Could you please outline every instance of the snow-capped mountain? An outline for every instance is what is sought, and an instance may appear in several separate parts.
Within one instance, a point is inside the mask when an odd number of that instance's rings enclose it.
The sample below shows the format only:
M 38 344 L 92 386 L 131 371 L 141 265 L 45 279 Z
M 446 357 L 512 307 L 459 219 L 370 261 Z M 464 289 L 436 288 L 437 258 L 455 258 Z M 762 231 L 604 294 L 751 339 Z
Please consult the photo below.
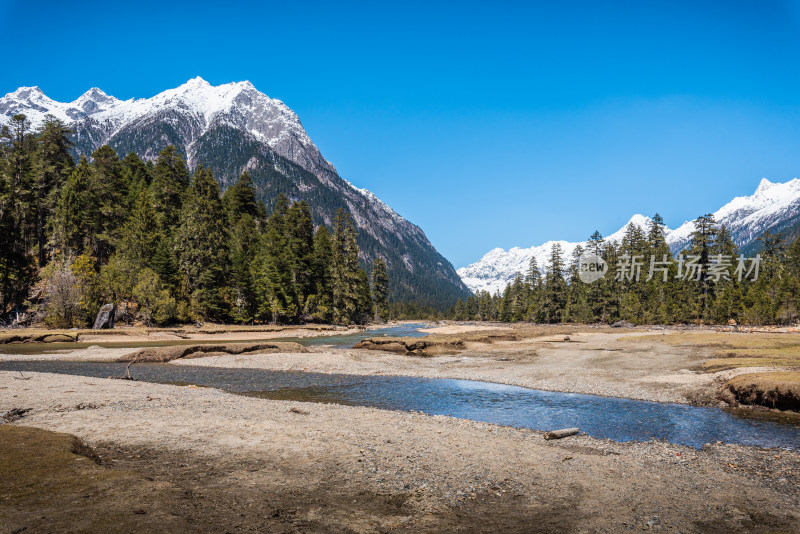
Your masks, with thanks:
M 24 113 L 34 128 L 42 124 L 46 115 L 50 114 L 75 128 L 77 153 L 89 155 L 98 145 L 111 144 L 127 130 L 140 129 L 150 122 L 166 121 L 182 134 L 180 147 L 187 156 L 191 167 L 195 163 L 193 145 L 201 136 L 213 128 L 225 125 L 246 132 L 267 145 L 280 155 L 306 168 L 323 170 L 335 173 L 334 167 L 324 159 L 305 131 L 296 114 L 282 102 L 260 92 L 248 81 L 213 86 L 201 78 L 197 77 L 176 88 L 167 90 L 151 98 L 121 100 L 108 95 L 98 88 L 92 88 L 74 101 L 67 103 L 57 102 L 46 96 L 39 87 L 22 87 L 0 99 L 0 114 L 7 117 L 17 113 Z M 152 146 L 142 157 L 152 158 L 159 152 Z
M 55 116 L 72 128 L 76 157 L 89 155 L 106 143 L 123 156 L 132 151 L 146 159 L 154 159 L 167 144 L 176 146 L 192 169 L 199 163 L 211 169 L 223 187 L 232 184 L 244 170 L 248 170 L 260 196 L 270 206 L 280 192 L 295 200 L 303 199 L 309 203 L 316 222 L 330 225 L 339 207 L 351 214 L 359 230 L 359 245 L 366 262 L 380 255 L 387 261 L 393 298 L 438 306 L 448 305 L 469 292 L 449 262 L 436 251 L 420 228 L 403 218 L 371 192 L 358 188 L 340 177 L 333 165 L 324 158 L 305 130 L 296 114 L 282 102 L 258 91 L 249 81 L 213 86 L 198 76 L 176 88 L 167 90 L 150 98 L 120 100 L 94 87 L 72 102 L 59 102 L 47 97 L 39 87 L 22 87 L 0 99 L 0 125 L 19 112 L 25 114 L 34 130 L 42 125 L 47 115 Z
M 715 220 L 728 228 L 736 245 L 746 252 L 757 244 L 757 238 L 767 230 L 777 234 L 800 222 L 800 180 L 796 178 L 784 183 L 772 183 L 764 177 L 753 195 L 736 197 L 714 213 Z M 457 271 L 466 285 L 473 291 L 502 292 L 517 273 L 526 273 L 531 259 L 535 257 L 540 270 L 547 265 L 553 244 L 560 244 L 564 252 L 564 258 L 568 261 L 578 244 L 585 248 L 586 242 L 549 241 L 544 244 L 527 248 L 514 247 L 507 251 L 501 248 L 492 249 L 478 261 Z M 694 226 L 693 221 L 687 221 L 674 230 L 665 227 L 665 238 L 674 254 L 688 245 Z M 651 222 L 649 217 L 636 214 L 619 230 L 604 238 L 608 241 L 620 242 L 627 228 L 631 224 L 647 230 Z

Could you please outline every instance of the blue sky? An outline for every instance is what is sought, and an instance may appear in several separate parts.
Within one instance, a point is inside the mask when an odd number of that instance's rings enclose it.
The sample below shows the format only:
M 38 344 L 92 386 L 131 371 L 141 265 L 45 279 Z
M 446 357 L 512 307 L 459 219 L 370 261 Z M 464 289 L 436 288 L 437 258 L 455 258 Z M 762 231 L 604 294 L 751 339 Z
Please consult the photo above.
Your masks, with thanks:
M 493 247 L 531 246 L 549 239 L 583 240 L 596 229 L 606 235 L 618 229 L 634 213 L 661 213 L 670 227 L 719 207 L 734 196 L 752 193 L 762 176 L 780 182 L 800 175 L 800 2 L 675 1 L 615 2 L 308 2 L 82 2 L 79 8 L 64 2 L 0 1 L 0 29 L 5 45 L 0 94 L 22 85 L 39 85 L 50 97 L 69 102 L 94 85 L 119 98 L 148 97 L 198 75 L 215 84 L 244 80 L 295 109 L 312 138 L 345 179 L 372 190 L 406 218 L 422 227 L 434 245 L 457 267 L 473 262 Z

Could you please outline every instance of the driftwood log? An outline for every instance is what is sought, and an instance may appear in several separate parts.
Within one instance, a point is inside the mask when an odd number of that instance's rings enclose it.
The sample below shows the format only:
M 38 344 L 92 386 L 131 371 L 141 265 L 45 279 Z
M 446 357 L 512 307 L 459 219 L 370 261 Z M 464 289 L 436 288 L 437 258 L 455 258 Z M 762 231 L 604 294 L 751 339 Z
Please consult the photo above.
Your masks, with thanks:
M 570 436 L 575 435 L 579 433 L 579 428 L 569 428 L 563 429 L 550 431 L 545 433 L 544 438 L 546 440 L 559 439 Z

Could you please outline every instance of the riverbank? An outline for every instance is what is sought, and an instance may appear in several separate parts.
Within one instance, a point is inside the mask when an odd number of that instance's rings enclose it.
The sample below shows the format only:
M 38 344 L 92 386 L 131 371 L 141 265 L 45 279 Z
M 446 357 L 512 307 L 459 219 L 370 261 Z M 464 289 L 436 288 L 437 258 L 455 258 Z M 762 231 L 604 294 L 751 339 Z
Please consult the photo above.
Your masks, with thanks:
M 380 326 L 372 325 L 365 327 L 355 326 L 351 327 L 322 324 L 300 325 L 256 325 L 258 326 L 205 324 L 200 326 L 187 325 L 168 328 L 158 328 L 118 326 L 113 329 L 104 330 L 82 329 L 55 329 L 37 328 L 15 329 L 0 329 L 0 345 L 27 343 L 134 343 L 183 340 L 204 341 L 241 341 L 271 339 L 283 337 L 294 337 L 299 338 L 328 335 L 348 335 Z
M 98 469 L 119 471 L 126 476 L 91 472 L 82 495 L 63 495 L 70 490 L 47 482 L 48 471 L 20 472 L 28 484 L 39 484 L 52 493 L 49 504 L 33 493 L 5 492 L 0 504 L 0 523 L 6 529 L 99 531 L 112 516 L 118 528 L 170 531 L 323 531 L 327 532 L 446 531 L 608 531 L 651 528 L 689 532 L 796 531 L 800 524 L 800 453 L 715 444 L 699 450 L 657 442 L 617 443 L 580 436 L 545 442 L 541 433 L 449 418 L 363 408 L 246 398 L 212 389 L 35 373 L 24 376 L 0 371 L 0 406 L 33 409 L 15 424 L 77 435 L 102 458 Z M 107 517 L 90 511 L 108 510 Z M 70 459 L 74 464 L 91 460 Z
M 705 405 L 722 405 L 717 393 L 725 382 L 738 375 L 766 370 L 761 367 L 745 367 L 709 372 L 702 367 L 703 362 L 712 357 L 714 349 L 689 343 L 678 345 L 652 338 L 652 331 L 622 330 L 609 328 L 551 327 L 538 327 L 537 336 L 514 341 L 468 342 L 455 354 L 419 357 L 378 350 L 338 349 L 327 347 L 311 347 L 307 354 L 275 354 L 225 355 L 198 359 L 173 361 L 177 365 L 187 365 L 364 375 L 390 375 L 478 380 L 552 391 L 579 393 L 653 401 Z

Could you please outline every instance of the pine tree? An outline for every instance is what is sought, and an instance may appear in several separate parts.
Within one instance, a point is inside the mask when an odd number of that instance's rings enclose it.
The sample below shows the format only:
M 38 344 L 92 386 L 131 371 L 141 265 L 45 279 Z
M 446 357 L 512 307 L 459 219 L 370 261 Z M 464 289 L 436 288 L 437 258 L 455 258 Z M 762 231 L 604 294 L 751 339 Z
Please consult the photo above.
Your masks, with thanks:
M 543 291 L 542 308 L 543 321 L 549 323 L 555 323 L 562 322 L 566 303 L 567 293 L 567 285 L 564 276 L 565 267 L 563 257 L 563 250 L 559 244 L 555 243 L 551 249 L 549 264 L 546 272 Z
M 69 135 L 73 132 L 59 120 L 48 114 L 37 140 L 36 177 L 34 188 L 34 204 L 36 212 L 37 254 L 38 266 L 42 267 L 46 264 L 49 250 L 47 235 L 52 226 L 52 220 L 57 202 L 60 189 L 70 176 L 75 166 L 74 161 L 70 153 L 72 146 Z
M 342 324 L 350 324 L 356 321 L 359 304 L 360 267 L 358 261 L 358 248 L 356 242 L 356 231 L 350 216 L 340 209 L 334 220 L 332 267 L 333 321 Z
M 123 178 L 123 168 L 115 151 L 107 145 L 103 145 L 92 154 L 93 162 L 92 184 L 98 204 L 95 209 L 96 213 L 95 219 L 97 226 L 94 230 L 93 250 L 99 264 L 103 263 L 113 250 L 119 237 L 119 230 L 127 212 L 127 192 L 128 188 Z
M 3 164 L 0 168 L 0 314 L 4 315 L 10 310 L 22 305 L 27 296 L 29 287 L 35 282 L 37 277 L 33 264 L 33 258 L 28 254 L 23 245 L 21 227 L 16 220 L 10 179 Z
M 375 320 L 379 321 L 388 319 L 389 305 L 388 299 L 389 281 L 386 264 L 383 258 L 377 257 L 372 263 L 372 290 L 375 308 Z
M 131 214 L 121 232 L 119 251 L 126 256 L 128 260 L 136 270 L 152 267 L 153 261 L 159 241 L 161 237 L 157 230 L 156 213 L 152 206 L 152 201 L 148 190 L 142 190 Z
M 94 241 L 97 227 L 97 203 L 96 192 L 92 185 L 93 171 L 86 158 L 82 157 L 79 163 L 61 190 L 56 208 L 55 225 L 56 242 L 62 249 L 66 257 L 75 256 L 86 249 L 90 249 Z
M 315 302 L 310 307 L 309 311 L 315 319 L 326 322 L 332 320 L 332 306 L 333 298 L 331 269 L 333 252 L 331 236 L 327 227 L 321 225 L 317 230 L 314 237 L 314 254 L 313 261 L 315 288 Z
M 647 275 L 643 292 L 644 321 L 648 323 L 655 324 L 663 324 L 667 322 L 672 304 L 670 297 L 672 293 L 670 289 L 674 283 L 676 271 L 671 253 L 665 238 L 663 218 L 657 212 L 653 217 L 648 229 L 646 252 L 645 256 Z
M 565 313 L 565 317 L 570 321 L 586 323 L 593 322 L 594 318 L 588 299 L 588 295 L 589 285 L 585 283 L 580 279 L 579 272 L 579 261 L 584 252 L 583 247 L 577 245 L 574 250 L 571 258 L 569 270 L 569 282 L 567 294 L 568 296 Z
M 170 234 L 177 225 L 183 202 L 183 196 L 189 184 L 189 173 L 185 163 L 174 146 L 170 145 L 161 151 L 153 171 L 153 180 L 151 186 L 153 201 L 161 229 Z
M 296 299 L 298 311 L 305 307 L 307 298 L 316 292 L 313 278 L 314 272 L 314 230 L 311 212 L 307 203 L 302 200 L 291 205 L 287 212 L 285 229 L 288 260 L 292 286 L 292 293 Z
M 151 167 L 146 163 L 134 152 L 130 152 L 128 155 L 121 159 L 123 182 L 127 184 L 128 189 L 126 203 L 132 209 L 136 203 L 142 191 L 149 188 L 152 181 Z
M 242 216 L 249 215 L 254 221 L 258 216 L 258 210 L 255 187 L 249 172 L 245 170 L 239 178 L 237 183 L 227 189 L 223 196 L 223 201 L 231 226 L 235 225 Z
M 289 210 L 288 199 L 282 194 L 277 197 L 274 210 L 267 222 L 266 227 L 255 263 L 255 285 L 257 296 L 257 304 L 259 316 L 270 320 L 274 323 L 297 315 L 296 297 L 293 291 L 292 275 L 287 236 L 287 219 Z
M 246 213 L 239 218 L 230 235 L 230 251 L 231 283 L 233 294 L 233 316 L 236 321 L 242 323 L 248 323 L 254 319 L 256 311 L 256 305 L 251 268 L 255 258 L 258 245 L 258 235 L 253 217 Z
M 225 216 L 218 185 L 211 172 L 199 165 L 195 172 L 180 214 L 180 223 L 176 235 L 176 245 L 179 255 L 179 265 L 186 278 L 195 314 L 204 319 L 221 319 L 225 317 L 226 306 L 223 300 L 223 292 L 226 280 L 226 267 L 228 258 L 227 239 L 225 228 Z
M 536 260 L 535 256 L 532 256 L 527 270 L 525 281 L 527 293 L 527 301 L 526 306 L 525 319 L 531 321 L 541 321 L 540 313 L 541 309 L 542 283 L 542 276 Z
M 714 246 L 718 230 L 713 214 L 706 214 L 695 219 L 694 224 L 695 229 L 690 236 L 689 258 L 695 257 L 698 264 L 702 266 L 708 265 Z M 709 318 L 711 304 L 713 300 L 713 285 L 707 276 L 701 274 L 700 279 L 695 281 L 697 309 L 696 315 L 704 319 Z
M 7 193 L 9 205 L 13 211 L 13 219 L 15 226 L 15 231 L 20 234 L 20 242 L 15 245 L 22 253 L 34 245 L 38 237 L 37 222 L 37 211 L 35 207 L 35 189 L 36 147 L 34 138 L 29 130 L 30 124 L 25 114 L 15 114 L 8 125 L 4 125 L 0 133 L 0 137 L 8 139 L 8 143 L 3 143 L 3 150 L 6 161 L 6 172 L 9 180 Z

